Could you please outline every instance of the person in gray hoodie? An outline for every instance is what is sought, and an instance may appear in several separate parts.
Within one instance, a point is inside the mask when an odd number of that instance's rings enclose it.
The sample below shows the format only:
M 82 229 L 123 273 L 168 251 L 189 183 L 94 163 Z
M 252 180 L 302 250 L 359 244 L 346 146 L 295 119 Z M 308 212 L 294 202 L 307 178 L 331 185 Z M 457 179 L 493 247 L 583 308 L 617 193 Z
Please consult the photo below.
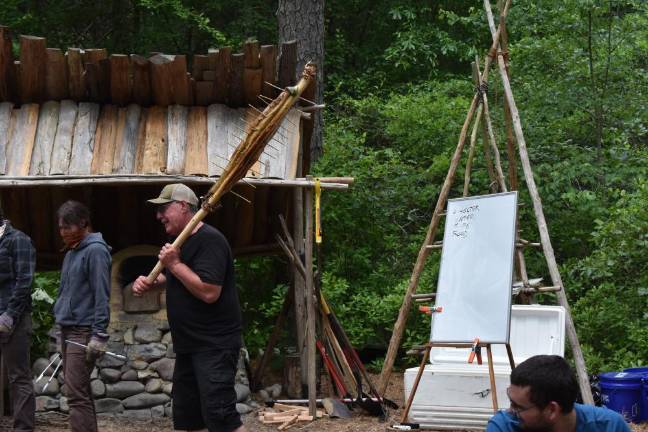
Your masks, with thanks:
M 110 249 L 99 232 L 91 232 L 90 212 L 86 206 L 76 201 L 66 201 L 57 211 L 59 231 L 67 251 L 63 262 L 60 285 L 54 309 L 55 321 L 60 328 L 57 339 L 63 358 L 63 368 L 70 412 L 70 429 L 74 432 L 97 432 L 96 417 L 90 384 L 90 376 L 96 359 L 105 352 L 108 339 L 107 329 L 110 315 L 109 305 L 111 260 Z M 66 343 L 67 340 L 83 344 L 86 348 L 77 345 Z

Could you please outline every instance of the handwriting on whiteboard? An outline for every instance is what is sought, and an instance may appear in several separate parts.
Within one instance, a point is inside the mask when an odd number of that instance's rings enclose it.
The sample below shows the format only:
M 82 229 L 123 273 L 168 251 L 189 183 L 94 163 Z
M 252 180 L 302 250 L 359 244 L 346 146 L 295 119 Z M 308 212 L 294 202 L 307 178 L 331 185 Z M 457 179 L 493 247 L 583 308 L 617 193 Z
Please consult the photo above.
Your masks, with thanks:
M 474 204 L 460 209 L 454 209 L 452 214 L 454 218 L 454 222 L 452 230 L 452 234 L 454 238 L 464 239 L 468 237 L 472 225 L 479 212 L 479 204 Z

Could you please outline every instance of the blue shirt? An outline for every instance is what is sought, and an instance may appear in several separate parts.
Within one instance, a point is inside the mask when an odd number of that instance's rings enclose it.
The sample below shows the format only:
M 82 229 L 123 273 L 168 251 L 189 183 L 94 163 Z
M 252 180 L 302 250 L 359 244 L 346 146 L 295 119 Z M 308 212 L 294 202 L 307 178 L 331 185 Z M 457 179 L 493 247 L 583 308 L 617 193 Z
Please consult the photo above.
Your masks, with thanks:
M 576 424 L 576 432 L 630 432 L 629 427 L 622 416 L 616 412 L 604 407 L 597 407 L 589 405 L 575 404 L 574 408 L 577 417 Z M 519 424 L 519 420 L 508 411 L 504 410 L 494 415 L 489 421 L 485 432 L 509 432 L 523 431 Z

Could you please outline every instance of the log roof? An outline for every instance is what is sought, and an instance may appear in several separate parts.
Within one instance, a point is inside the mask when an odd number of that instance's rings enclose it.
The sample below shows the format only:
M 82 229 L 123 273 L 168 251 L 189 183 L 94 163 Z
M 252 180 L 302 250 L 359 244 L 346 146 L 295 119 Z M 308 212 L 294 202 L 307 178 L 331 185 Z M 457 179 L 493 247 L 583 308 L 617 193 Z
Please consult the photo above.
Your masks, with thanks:
M 174 54 L 155 53 L 147 57 L 134 54 L 109 54 L 105 48 L 69 48 L 64 52 L 58 48 L 47 48 L 46 38 L 21 35 L 17 38 L 19 45 L 19 54 L 15 59 L 12 50 L 12 37 L 9 28 L 0 25 L 0 101 L 18 104 L 70 99 L 76 102 L 91 102 L 124 106 L 132 103 L 144 106 L 193 105 L 206 106 L 217 103 L 234 107 L 259 106 L 262 102 L 259 97 L 273 98 L 278 94 L 275 85 L 281 88 L 296 84 L 296 40 L 282 44 L 280 53 L 275 45 L 261 45 L 255 41 L 245 42 L 243 53 L 234 53 L 230 48 L 210 49 L 206 54 L 189 56 Z
M 217 104 L 206 107 L 173 105 L 167 107 L 153 106 L 146 108 L 133 104 L 122 107 L 85 102 L 64 101 L 47 101 L 42 104 L 24 104 L 18 108 L 9 102 L 0 103 L 0 186 L 35 184 L 77 178 L 94 178 L 94 182 L 123 182 L 137 180 L 136 176 L 193 176 L 210 177 L 219 176 L 244 135 L 247 122 L 258 113 L 254 108 L 232 108 Z M 300 111 L 292 109 L 248 176 L 258 178 L 295 179 L 301 137 L 299 131 Z
M 156 177 L 160 182 L 172 176 L 212 177 L 220 175 L 234 149 L 245 135 L 246 126 L 270 98 L 279 94 L 274 85 L 281 87 L 295 84 L 296 42 L 283 43 L 279 57 L 275 45 L 260 46 L 256 41 L 246 43 L 242 53 L 232 53 L 230 48 L 222 48 L 191 57 L 156 53 L 147 58 L 139 55 L 108 54 L 105 49 L 68 48 L 64 54 L 59 48 L 47 48 L 45 38 L 19 35 L 19 55 L 15 59 L 12 52 L 12 38 L 8 28 L 0 26 L 0 186 L 49 184 L 84 179 L 94 182 L 128 182 L 143 176 Z M 260 178 L 293 179 L 296 174 L 300 142 L 300 112 L 292 109 L 248 176 Z

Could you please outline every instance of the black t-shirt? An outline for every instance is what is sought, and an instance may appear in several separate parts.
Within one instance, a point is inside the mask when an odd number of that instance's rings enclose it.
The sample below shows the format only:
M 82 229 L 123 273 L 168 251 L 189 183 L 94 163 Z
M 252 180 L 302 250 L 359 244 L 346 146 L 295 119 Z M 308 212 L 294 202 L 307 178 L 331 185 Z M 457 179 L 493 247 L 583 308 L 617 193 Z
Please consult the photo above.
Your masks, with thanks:
M 204 223 L 197 232 L 190 236 L 182 246 L 180 252 L 180 260 L 194 271 L 203 282 L 222 286 L 220 297 L 216 302 L 209 304 L 193 296 L 176 277 L 167 270 L 165 272 L 167 279 L 167 312 L 175 351 L 179 353 L 190 353 L 213 349 L 238 348 L 241 344 L 241 312 L 235 284 L 232 252 L 227 241 L 220 231 Z

